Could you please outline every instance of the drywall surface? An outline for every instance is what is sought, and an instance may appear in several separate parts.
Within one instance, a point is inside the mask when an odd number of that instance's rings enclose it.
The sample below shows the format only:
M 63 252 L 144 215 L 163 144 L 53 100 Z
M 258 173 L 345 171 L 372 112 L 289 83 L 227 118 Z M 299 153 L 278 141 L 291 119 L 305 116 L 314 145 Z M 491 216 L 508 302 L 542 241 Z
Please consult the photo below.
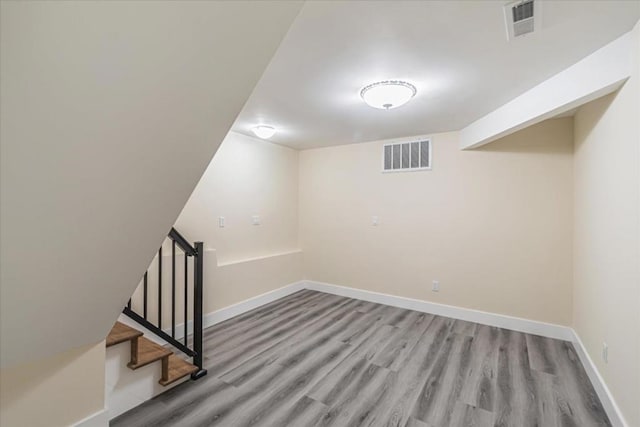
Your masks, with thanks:
M 203 241 L 205 245 L 204 262 L 204 310 L 206 314 L 303 279 L 302 258 L 298 243 L 298 151 L 262 140 L 231 132 L 226 137 L 182 211 L 175 226 L 190 242 Z M 184 293 L 185 261 L 181 250 L 177 248 L 175 265 L 177 306 L 176 315 L 178 324 L 184 321 Z M 157 322 L 158 260 L 155 256 L 148 269 L 148 313 L 150 321 Z M 172 245 L 168 240 L 163 243 L 163 269 L 162 293 L 168 296 L 172 291 Z M 192 319 L 193 258 L 187 258 L 188 303 L 187 319 Z M 170 299 L 164 298 L 162 327 L 170 327 L 172 310 Z M 143 308 L 143 287 L 139 285 L 132 299 L 134 309 L 141 313 Z M 224 227 L 220 226 L 220 217 L 224 217 Z M 258 224 L 254 224 L 254 216 L 258 216 Z
M 298 250 L 298 151 L 255 138 L 231 132 L 226 137 L 178 218 L 176 228 L 191 241 L 204 241 L 205 247 L 215 249 L 219 263 L 226 263 Z M 224 217 L 224 227 L 220 227 L 219 218 Z M 254 216 L 258 216 L 259 226 L 253 223 Z
M 575 115 L 575 209 L 574 256 L 574 304 L 573 321 L 575 329 L 605 381 L 629 426 L 640 426 L 640 68 L 637 61 L 640 56 L 640 28 L 637 24 L 634 34 L 636 59 L 633 75 L 618 92 L 584 106 Z M 603 342 L 608 345 L 608 363 L 604 362 L 602 355 Z
M 573 65 L 548 79 L 492 112 L 460 130 L 461 149 L 469 149 L 480 146 L 534 124 L 574 109 L 591 101 L 613 92 L 620 88 L 629 77 L 632 71 L 632 61 L 631 48 L 633 41 L 633 32 L 629 32 L 615 40 Z
M 432 171 L 381 173 L 382 141 L 309 150 L 300 153 L 300 235 L 307 279 L 564 325 L 571 323 L 572 247 L 572 156 L 573 124 L 571 117 L 544 122 L 516 133 L 476 151 L 460 151 L 457 132 L 432 135 L 433 167 Z M 431 292 L 433 279 L 440 282 L 440 292 Z M 372 226 L 372 216 L 379 217 L 379 225 Z
M 0 370 L 0 424 L 4 427 L 16 427 L 21 426 L 38 427 L 67 426 L 72 425 L 104 409 L 105 379 L 105 341 L 99 343 L 70 350 L 56 356 L 25 364 L 10 367 Z
M 0 363 L 5 367 L 93 343 L 105 337 L 238 114 L 303 3 L 287 1 L 241 2 L 33 2 L 1 2 L 1 135 L 1 184 Z
M 205 313 L 211 312 L 299 281 L 304 277 L 303 270 L 303 253 L 298 251 L 286 253 L 223 265 L 218 265 L 210 280 L 204 282 L 209 292 L 206 296 Z M 215 252 L 210 258 L 214 260 Z

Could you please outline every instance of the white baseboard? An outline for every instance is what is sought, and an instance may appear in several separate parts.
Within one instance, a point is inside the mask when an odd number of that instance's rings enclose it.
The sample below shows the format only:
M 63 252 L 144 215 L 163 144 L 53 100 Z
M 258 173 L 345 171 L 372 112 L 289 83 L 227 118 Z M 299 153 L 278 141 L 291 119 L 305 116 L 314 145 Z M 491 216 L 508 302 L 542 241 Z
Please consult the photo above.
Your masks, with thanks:
M 616 403 L 611 393 L 593 361 L 589 355 L 585 347 L 578 334 L 572 329 L 573 336 L 572 341 L 581 362 L 611 422 L 614 427 L 628 427 L 629 425 L 626 421 L 620 409 Z
M 269 303 L 286 296 L 304 289 L 306 281 L 299 281 L 265 293 L 209 313 L 204 316 L 203 321 L 203 327 L 206 328 Z M 180 339 L 184 337 L 184 323 L 176 325 L 176 339 Z M 187 321 L 187 333 L 191 335 L 193 325 L 192 321 Z M 171 329 L 165 329 L 166 333 L 171 334 Z
M 574 337 L 573 330 L 569 327 L 526 319 L 454 306 L 369 291 L 309 280 L 303 280 L 254 297 L 230 306 L 212 312 L 204 316 L 203 324 L 205 328 L 216 324 L 303 289 L 308 289 L 362 300 L 377 303 L 469 321 L 531 334 L 569 341 L 573 341 Z M 176 339 L 184 337 L 184 324 L 178 324 L 176 328 Z M 190 320 L 187 325 L 188 334 L 192 332 L 192 323 Z M 170 328 L 164 331 L 170 333 Z
M 266 304 L 304 289 L 305 281 L 299 281 L 251 298 L 215 311 L 205 315 L 203 322 L 205 328 L 216 324 L 259 307 Z
M 569 327 L 509 316 L 431 302 L 358 289 L 314 281 L 306 281 L 304 288 L 362 300 L 418 311 L 424 312 L 507 329 L 532 334 L 568 341 L 573 341 L 573 331 Z
M 106 410 L 103 409 L 95 413 L 72 425 L 72 427 L 108 427 L 109 423 L 109 418 Z

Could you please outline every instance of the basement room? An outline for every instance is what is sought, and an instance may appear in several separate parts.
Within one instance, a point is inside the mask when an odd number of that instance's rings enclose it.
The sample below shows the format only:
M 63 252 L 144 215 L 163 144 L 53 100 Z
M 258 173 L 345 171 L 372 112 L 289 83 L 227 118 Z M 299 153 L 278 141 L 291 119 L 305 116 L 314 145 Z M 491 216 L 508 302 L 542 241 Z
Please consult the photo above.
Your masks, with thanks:
M 640 0 L 247 0 L 121 1 L 0 0 L 0 427 L 640 427 Z

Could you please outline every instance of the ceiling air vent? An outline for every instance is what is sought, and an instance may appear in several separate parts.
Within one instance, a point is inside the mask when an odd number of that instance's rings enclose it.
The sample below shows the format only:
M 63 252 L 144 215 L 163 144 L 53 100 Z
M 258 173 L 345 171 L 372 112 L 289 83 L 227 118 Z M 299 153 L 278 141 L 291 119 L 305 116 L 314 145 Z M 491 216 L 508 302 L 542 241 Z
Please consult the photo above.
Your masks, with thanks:
M 507 36 L 509 40 L 535 31 L 539 29 L 540 19 L 540 10 L 541 2 L 537 0 L 521 0 L 506 5 L 504 10 L 507 30 Z

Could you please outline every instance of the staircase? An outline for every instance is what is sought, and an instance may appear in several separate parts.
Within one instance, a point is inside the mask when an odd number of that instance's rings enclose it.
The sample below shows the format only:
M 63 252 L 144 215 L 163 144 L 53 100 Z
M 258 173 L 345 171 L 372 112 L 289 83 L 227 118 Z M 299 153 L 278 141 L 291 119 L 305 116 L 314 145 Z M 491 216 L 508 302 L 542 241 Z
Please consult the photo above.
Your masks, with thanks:
M 175 354 L 170 350 L 144 337 L 143 332 L 117 321 L 106 338 L 106 347 L 110 347 L 116 345 L 130 342 L 130 361 L 127 365 L 130 369 L 135 370 L 152 363 L 160 361 L 161 377 L 159 383 L 163 386 L 169 385 L 180 379 L 199 371 L 199 367 L 188 362 Z
M 202 242 L 195 242 L 193 246 L 173 227 L 168 234 L 165 246 L 169 244 L 170 255 L 163 255 L 162 245 L 156 257 L 144 275 L 133 297 L 129 300 L 122 313 L 148 333 L 154 335 L 154 341 L 145 336 L 142 331 L 117 321 L 106 338 L 106 346 L 110 347 L 130 342 L 130 355 L 127 367 L 133 370 L 158 362 L 161 373 L 159 384 L 167 386 L 187 376 L 195 381 L 208 373 L 203 367 L 203 264 L 204 248 Z M 192 357 L 192 363 L 184 359 Z M 160 345 L 158 341 L 166 343 L 166 346 Z M 182 320 L 182 326 L 176 323 Z

